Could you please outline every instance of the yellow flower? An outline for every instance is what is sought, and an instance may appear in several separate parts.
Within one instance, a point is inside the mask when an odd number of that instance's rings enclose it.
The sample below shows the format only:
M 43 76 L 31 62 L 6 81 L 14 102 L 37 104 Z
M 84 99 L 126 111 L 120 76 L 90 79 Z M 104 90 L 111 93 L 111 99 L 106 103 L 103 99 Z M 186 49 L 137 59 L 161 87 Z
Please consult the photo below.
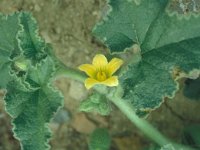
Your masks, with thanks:
M 93 59 L 93 60 L 92 64 L 84 64 L 80 66 L 79 67 L 80 70 L 85 72 L 85 73 L 90 77 L 85 80 L 85 85 L 87 89 L 89 89 L 93 86 L 97 84 L 102 84 L 108 86 L 117 86 L 118 84 L 118 77 L 113 75 L 120 67 L 123 63 L 122 59 L 114 58 L 108 63 L 107 59 L 104 55 L 100 54 L 97 54 Z

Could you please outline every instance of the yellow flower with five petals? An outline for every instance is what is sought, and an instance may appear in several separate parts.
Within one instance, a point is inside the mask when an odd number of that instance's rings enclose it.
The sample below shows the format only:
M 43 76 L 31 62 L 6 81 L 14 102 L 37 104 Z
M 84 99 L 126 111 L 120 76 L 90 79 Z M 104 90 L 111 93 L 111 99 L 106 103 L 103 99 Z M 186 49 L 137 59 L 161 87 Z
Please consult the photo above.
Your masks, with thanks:
M 79 70 L 83 71 L 90 77 L 85 80 L 85 85 L 87 89 L 89 89 L 95 85 L 98 84 L 102 84 L 108 86 L 117 86 L 118 84 L 118 77 L 113 75 L 120 67 L 123 63 L 123 60 L 122 60 L 118 58 L 114 58 L 109 62 L 108 62 L 106 57 L 105 56 L 101 54 L 97 54 L 93 59 L 93 60 L 92 64 L 84 64 L 79 66 Z

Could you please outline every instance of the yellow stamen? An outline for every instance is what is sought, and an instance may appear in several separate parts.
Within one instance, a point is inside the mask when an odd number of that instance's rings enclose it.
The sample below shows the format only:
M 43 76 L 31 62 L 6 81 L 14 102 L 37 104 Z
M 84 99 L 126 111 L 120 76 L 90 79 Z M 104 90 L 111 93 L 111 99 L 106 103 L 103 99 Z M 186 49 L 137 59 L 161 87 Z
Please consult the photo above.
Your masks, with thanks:
M 85 73 L 90 77 L 85 80 L 85 85 L 87 89 L 88 89 L 97 84 L 102 84 L 108 86 L 117 86 L 118 84 L 118 77 L 113 75 L 120 67 L 123 63 L 122 59 L 114 58 L 108 63 L 108 62 L 105 56 L 101 54 L 97 54 L 93 59 L 93 60 L 92 64 L 84 64 L 80 66 L 79 67 L 80 70 L 85 72 Z
M 96 77 L 98 81 L 105 81 L 107 78 L 106 73 L 102 71 L 101 71 L 97 72 L 97 73 Z

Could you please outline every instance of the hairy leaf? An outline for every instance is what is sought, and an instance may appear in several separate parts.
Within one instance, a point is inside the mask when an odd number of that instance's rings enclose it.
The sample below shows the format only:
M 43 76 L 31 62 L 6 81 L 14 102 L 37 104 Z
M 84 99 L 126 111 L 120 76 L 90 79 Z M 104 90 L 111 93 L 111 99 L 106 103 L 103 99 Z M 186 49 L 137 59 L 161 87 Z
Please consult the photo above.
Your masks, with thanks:
M 20 41 L 19 44 L 22 50 L 25 57 L 26 58 L 32 60 L 33 63 L 37 62 L 44 58 L 46 55 L 45 51 L 46 49 L 46 44 L 42 38 L 38 36 L 38 29 L 36 20 L 34 19 L 30 13 L 23 12 L 21 13 L 20 14 L 20 23 L 23 27 L 23 29 L 20 33 L 19 31 L 18 37 Z
M 127 48 L 131 47 L 134 44 L 139 44 L 142 48 L 141 50 L 145 52 L 150 50 L 156 48 L 172 43 L 178 42 L 186 39 L 200 36 L 199 28 L 200 24 L 200 16 L 195 16 L 190 14 L 186 16 L 182 15 L 178 15 L 174 13 L 168 12 L 166 8 L 169 0 L 141 0 L 140 5 L 138 5 L 132 0 L 111 0 L 108 2 L 110 9 L 108 15 L 104 18 L 102 22 L 97 25 L 94 29 L 93 32 L 97 38 L 104 42 L 104 44 L 108 46 L 111 52 L 123 52 Z
M 11 78 L 11 73 L 10 75 L 12 61 L 10 57 L 14 54 L 13 53 L 19 50 L 17 43 L 16 37 L 19 29 L 20 29 L 20 26 L 18 24 L 18 14 L 16 14 L 8 15 L 8 16 L 0 14 L 0 78 L 3 79 L 0 83 L 0 88 L 5 88 L 7 84 Z
M 106 115 L 110 114 L 111 110 L 111 107 L 109 102 L 106 98 L 106 97 L 97 93 L 92 94 L 88 99 L 87 99 L 81 102 L 79 109 L 81 111 L 89 112 L 93 112 L 93 111 L 97 112 L 102 115 Z
M 29 59 L 35 64 L 46 57 L 47 56 L 46 52 L 48 48 L 48 47 L 44 41 L 38 35 L 38 30 L 37 25 L 35 20 L 31 15 L 30 13 L 20 12 L 18 12 L 11 15 L 4 15 L 0 14 L 0 77 L 5 80 L 0 81 L 0 88 L 6 88 L 6 85 L 9 80 L 11 80 L 11 71 L 13 68 L 11 70 L 11 65 L 15 65 L 16 61 L 23 59 Z M 23 55 L 21 55 L 21 52 L 23 52 Z
M 169 144 L 165 145 L 163 147 L 162 146 L 160 150 L 176 150 L 174 146 L 172 144 Z
M 97 128 L 99 129 L 94 130 L 91 136 L 90 137 L 89 146 L 89 150 L 109 150 L 111 142 L 111 139 L 109 134 L 107 130 L 108 129 L 101 128 Z
M 52 48 L 41 39 L 38 34 L 38 28 L 35 20 L 30 13 L 24 12 L 18 12 L 11 15 L 4 15 L 0 14 L 0 78 L 1 76 L 0 88 L 6 88 L 7 92 L 5 99 L 7 112 L 12 116 L 14 128 L 13 130 L 15 135 L 21 143 L 22 150 L 42 150 L 49 149 L 48 142 L 51 134 L 47 125 L 54 113 L 62 103 L 62 97 L 58 92 L 54 90 L 51 84 L 51 80 L 52 76 L 55 71 L 55 61 L 52 60 L 48 54 L 52 53 Z
M 183 93 L 186 97 L 191 98 L 189 99 L 200 101 L 200 77 L 196 79 L 188 79 L 185 81 L 185 85 Z
M 21 143 L 21 147 L 25 150 L 42 150 L 49 149 L 48 142 L 51 134 L 48 127 L 48 123 L 52 117 L 53 113 L 62 105 L 62 96 L 56 91 L 52 87 L 50 83 L 51 81 L 52 74 L 54 70 L 54 65 L 53 61 L 49 58 L 47 58 L 35 67 L 30 68 L 27 74 L 26 81 L 20 79 L 16 79 L 10 82 L 7 88 L 7 93 L 5 98 L 6 104 L 6 109 L 9 114 L 14 118 L 13 121 L 15 136 L 19 139 Z
M 173 1 L 165 0 L 141 0 L 139 5 L 132 0 L 110 0 L 108 3 L 110 9 L 107 15 L 100 24 L 97 24 L 93 31 L 95 35 L 107 45 L 111 50 L 111 52 L 124 52 L 125 49 L 131 47 L 135 44 L 139 45 L 140 51 L 137 55 L 134 55 L 127 67 L 123 72 L 120 78 L 120 85 L 124 92 L 122 98 L 130 102 L 133 106 L 139 116 L 144 116 L 154 109 L 160 106 L 164 99 L 164 97 L 173 97 L 178 87 L 178 86 L 175 80 L 179 75 L 180 73 L 186 76 L 196 69 L 199 74 L 200 64 L 200 31 L 200 15 L 195 15 L 190 13 L 186 15 L 181 15 L 174 12 L 170 12 L 168 9 L 168 3 Z
M 188 126 L 184 129 L 183 136 L 182 136 L 184 144 L 186 144 L 198 149 L 200 148 L 200 127 L 197 123 L 196 125 L 192 125 Z
M 195 69 L 200 69 L 200 38 L 196 38 L 194 39 L 188 40 L 173 44 L 157 49 L 152 50 L 143 54 L 141 59 L 136 63 L 133 63 L 128 66 L 128 68 L 122 76 L 120 80 L 123 88 L 124 88 L 124 98 L 130 101 L 137 110 L 139 114 L 139 112 L 148 112 L 157 107 L 162 103 L 164 97 L 172 97 L 177 89 L 177 85 L 174 80 L 176 77 L 176 73 L 179 73 L 180 70 L 186 74 Z

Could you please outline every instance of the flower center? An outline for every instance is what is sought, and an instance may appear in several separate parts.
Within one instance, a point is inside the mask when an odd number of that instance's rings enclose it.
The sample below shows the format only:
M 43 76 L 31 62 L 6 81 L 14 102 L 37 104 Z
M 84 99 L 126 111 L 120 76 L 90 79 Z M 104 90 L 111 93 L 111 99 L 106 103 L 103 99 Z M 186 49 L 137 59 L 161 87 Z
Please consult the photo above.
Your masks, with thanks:
M 103 81 L 107 79 L 106 73 L 103 71 L 98 71 L 96 75 L 97 80 L 99 81 Z

